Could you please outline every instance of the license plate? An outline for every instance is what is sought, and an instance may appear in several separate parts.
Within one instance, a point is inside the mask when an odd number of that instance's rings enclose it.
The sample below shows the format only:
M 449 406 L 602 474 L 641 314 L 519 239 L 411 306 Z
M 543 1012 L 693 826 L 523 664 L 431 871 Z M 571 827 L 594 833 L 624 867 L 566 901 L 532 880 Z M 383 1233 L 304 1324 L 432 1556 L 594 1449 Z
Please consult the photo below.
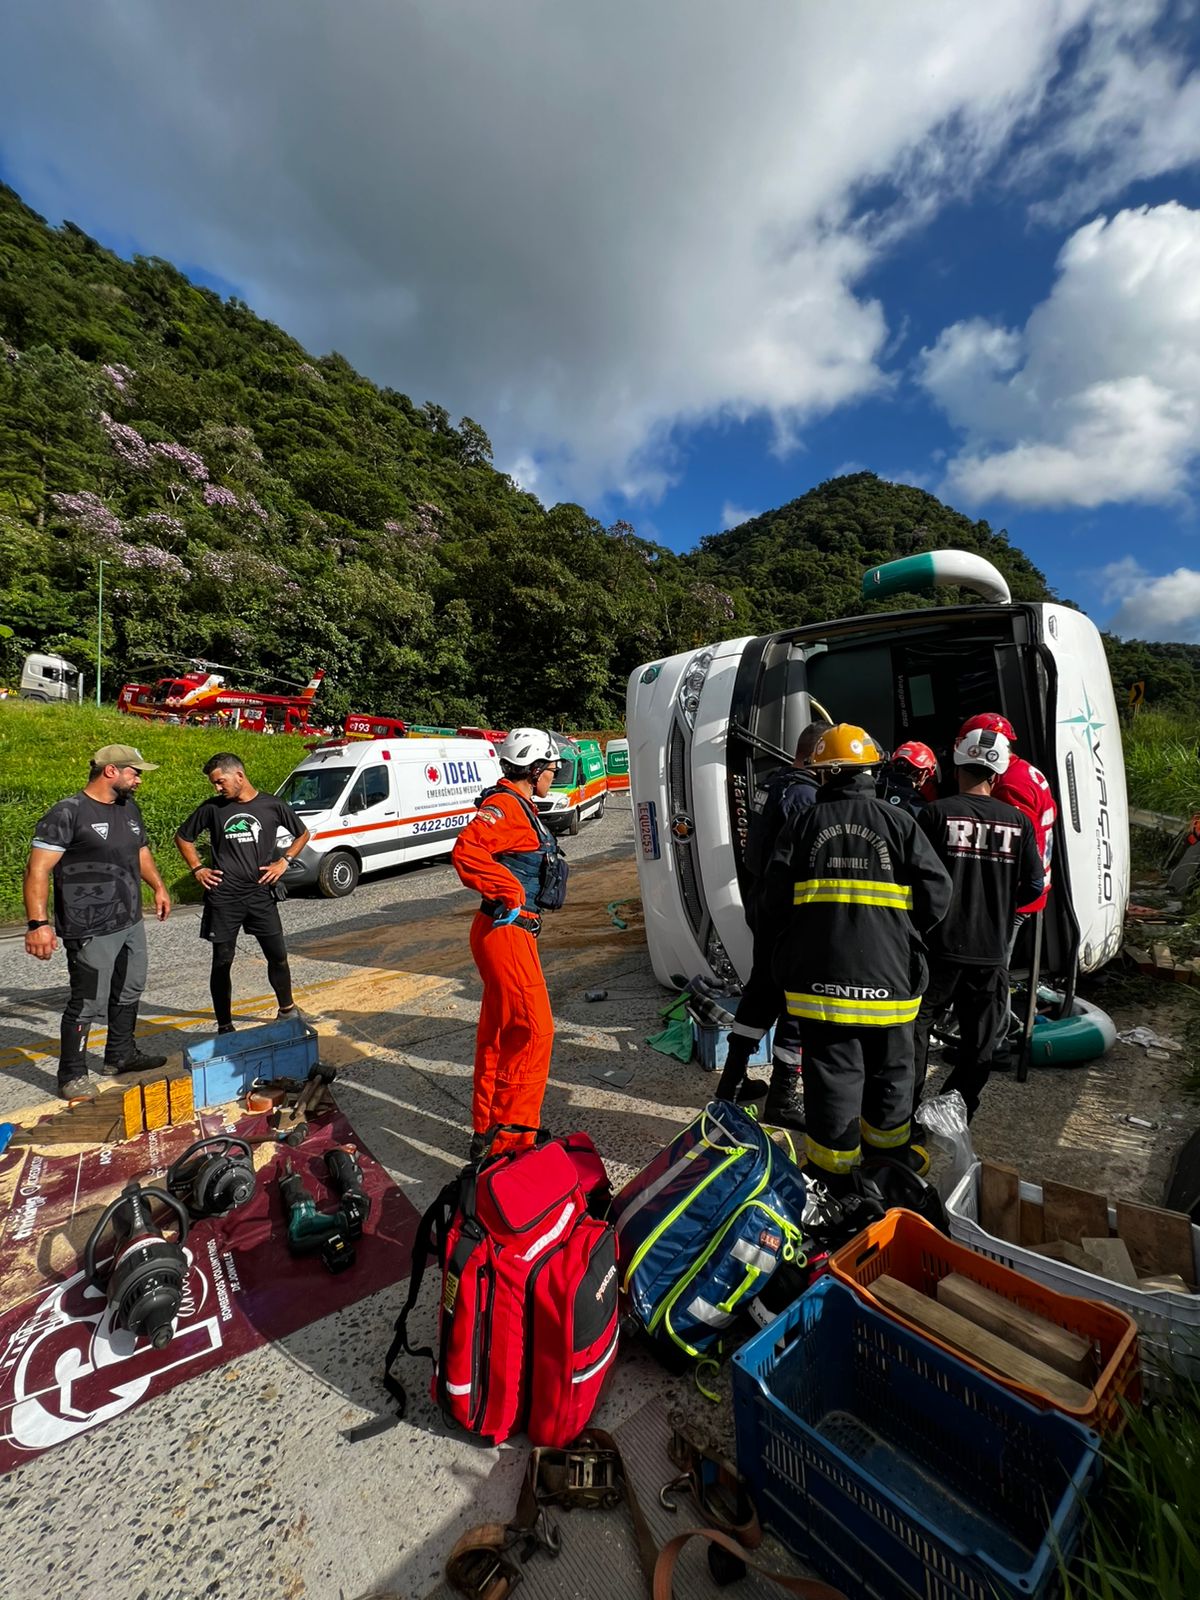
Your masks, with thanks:
M 641 849 L 644 858 L 652 860 L 660 857 L 659 839 L 655 803 L 651 801 L 638 802 L 638 823 Z

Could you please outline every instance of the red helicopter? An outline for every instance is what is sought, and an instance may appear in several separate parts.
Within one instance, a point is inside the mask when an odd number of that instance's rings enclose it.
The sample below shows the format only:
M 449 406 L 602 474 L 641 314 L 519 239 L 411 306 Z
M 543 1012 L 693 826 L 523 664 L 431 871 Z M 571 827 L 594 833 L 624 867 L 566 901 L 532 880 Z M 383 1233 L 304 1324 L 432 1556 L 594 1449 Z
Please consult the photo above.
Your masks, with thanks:
M 118 695 L 117 709 L 147 719 L 238 728 L 246 731 L 302 733 L 310 731 L 309 710 L 324 676 L 323 669 L 316 671 L 306 685 L 205 660 L 192 659 L 188 664 L 191 670 L 150 684 L 125 684 Z M 225 687 L 224 672 L 237 673 L 283 684 L 300 692 L 292 695 L 245 690 L 232 690 Z

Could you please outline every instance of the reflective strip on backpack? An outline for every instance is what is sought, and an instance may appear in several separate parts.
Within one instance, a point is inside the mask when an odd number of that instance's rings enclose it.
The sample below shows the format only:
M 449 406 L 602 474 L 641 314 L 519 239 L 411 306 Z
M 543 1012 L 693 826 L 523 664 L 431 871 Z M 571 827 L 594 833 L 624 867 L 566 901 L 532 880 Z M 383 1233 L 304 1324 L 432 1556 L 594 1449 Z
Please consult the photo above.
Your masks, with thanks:
M 808 1159 L 826 1172 L 843 1173 L 850 1171 L 861 1160 L 861 1148 L 857 1146 L 849 1150 L 836 1150 L 822 1145 L 806 1133 L 805 1138 L 805 1149 Z
M 911 1137 L 911 1122 L 907 1120 L 898 1127 L 886 1130 L 877 1129 L 868 1123 L 865 1118 L 860 1118 L 860 1127 L 863 1140 L 878 1149 L 893 1149 L 907 1144 Z
M 614 1331 L 611 1342 L 599 1359 L 586 1369 L 572 1375 L 571 1381 L 573 1385 L 588 1381 L 603 1369 L 615 1356 L 617 1352 L 619 1339 L 619 1326 Z
M 907 911 L 913 908 L 913 893 L 911 887 L 888 880 L 815 878 L 810 880 L 797 881 L 794 887 L 794 905 L 822 903 L 839 903 L 872 905 Z
M 447 1392 L 456 1395 L 469 1395 L 473 1385 L 469 1382 L 465 1384 L 454 1384 L 446 1382 L 444 1386 Z
M 721 1328 L 729 1326 L 735 1319 L 735 1313 L 723 1311 L 698 1295 L 686 1308 L 687 1314 L 697 1321 L 707 1326 Z
M 801 1019 L 852 1026 L 876 1026 L 885 1027 L 905 1024 L 914 1020 L 920 1008 L 920 997 L 902 1000 L 853 999 L 821 994 L 787 992 L 786 1001 L 789 1014 Z
M 762 1272 L 772 1272 L 778 1263 L 778 1253 L 772 1252 L 743 1239 L 735 1242 L 730 1251 L 731 1257 Z
M 560 1237 L 570 1225 L 577 1213 L 577 1209 L 574 1200 L 569 1200 L 564 1206 L 556 1222 L 531 1245 L 519 1258 L 523 1262 L 530 1261 L 546 1247 Z

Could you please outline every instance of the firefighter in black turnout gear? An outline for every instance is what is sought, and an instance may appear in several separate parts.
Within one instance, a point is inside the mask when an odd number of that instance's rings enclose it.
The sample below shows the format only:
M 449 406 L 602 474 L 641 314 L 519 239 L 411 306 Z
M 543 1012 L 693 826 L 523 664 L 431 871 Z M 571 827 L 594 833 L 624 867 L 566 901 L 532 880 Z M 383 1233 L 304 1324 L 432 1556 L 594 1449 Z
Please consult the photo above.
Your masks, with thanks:
M 952 1005 L 960 1037 L 958 1061 L 942 1089 L 962 1093 L 970 1119 L 977 1108 L 1009 1010 L 1008 950 L 1016 910 L 1041 895 L 1044 869 L 1030 817 L 992 796 L 992 790 L 1008 768 L 1012 750 L 1004 733 L 976 728 L 960 739 L 954 751 L 960 793 L 929 805 L 918 823 L 950 874 L 953 886 L 952 906 L 930 940 L 931 974 L 916 1026 L 914 1108 L 918 1105 L 925 1078 L 931 1030 L 939 1012 Z
M 927 1167 L 926 1153 L 911 1145 L 913 1026 L 927 978 L 925 939 L 948 911 L 951 879 L 908 810 L 889 806 L 876 796 L 875 781 L 882 754 L 864 728 L 840 723 L 824 732 L 813 751 L 812 766 L 823 784 L 812 808 L 782 830 L 759 902 L 760 937 L 775 942 L 774 972 L 784 986 L 787 1010 L 800 1024 L 806 1123 L 805 1148 L 810 1171 L 836 1193 L 848 1189 L 853 1168 L 866 1152 L 895 1159 L 920 1172 Z
M 774 1026 L 771 1075 L 762 1117 L 768 1124 L 799 1129 L 804 1127 L 798 1094 L 801 1060 L 798 1023 L 786 1011 L 783 989 L 772 971 L 773 945 L 757 938 L 757 905 L 767 867 L 784 826 L 813 806 L 820 785 L 808 765 L 814 748 L 828 723 L 811 723 L 798 738 L 793 765 L 772 773 L 755 793 L 751 807 L 745 863 L 749 881 L 745 904 L 747 922 L 755 935 L 751 971 L 739 1001 L 730 1030 L 726 1060 L 716 1091 L 716 1099 L 754 1100 L 763 1091 L 747 1077 L 748 1063 L 767 1031 Z

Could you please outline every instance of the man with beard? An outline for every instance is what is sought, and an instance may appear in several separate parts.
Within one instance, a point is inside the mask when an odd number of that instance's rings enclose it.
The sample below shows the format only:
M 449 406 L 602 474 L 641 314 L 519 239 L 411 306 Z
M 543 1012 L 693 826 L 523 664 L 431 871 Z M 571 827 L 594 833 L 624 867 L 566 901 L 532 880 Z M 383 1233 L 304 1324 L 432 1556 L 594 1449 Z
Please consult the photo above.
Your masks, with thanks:
M 167 1057 L 142 1053 L 134 1037 L 140 998 L 145 988 L 148 960 L 139 884 L 144 881 L 153 889 L 156 917 L 164 921 L 172 905 L 150 850 L 141 813 L 134 798 L 144 773 L 158 769 L 130 745 L 108 745 L 94 752 L 86 787 L 54 805 L 37 825 L 24 880 L 24 898 L 27 915 L 26 952 L 38 959 L 50 960 L 61 938 L 67 958 L 70 994 L 61 1022 L 57 1088 L 62 1099 L 88 1095 L 87 1039 L 92 1023 L 107 1014 L 108 1030 L 103 1063 L 109 1073 L 162 1068 Z M 47 915 L 50 883 L 55 891 L 53 925 Z
M 295 1014 L 290 971 L 278 903 L 286 893 L 279 885 L 290 864 L 308 843 L 309 833 L 295 811 L 275 795 L 259 793 L 250 782 L 239 757 L 229 752 L 212 756 L 203 768 L 216 794 L 201 804 L 178 829 L 175 841 L 183 860 L 205 891 L 200 936 L 212 944 L 210 987 L 219 1034 L 232 1032 L 232 969 L 239 933 L 243 928 L 257 939 L 267 963 L 267 977 L 277 999 L 279 1018 Z M 194 842 L 207 832 L 213 863 L 203 865 Z

